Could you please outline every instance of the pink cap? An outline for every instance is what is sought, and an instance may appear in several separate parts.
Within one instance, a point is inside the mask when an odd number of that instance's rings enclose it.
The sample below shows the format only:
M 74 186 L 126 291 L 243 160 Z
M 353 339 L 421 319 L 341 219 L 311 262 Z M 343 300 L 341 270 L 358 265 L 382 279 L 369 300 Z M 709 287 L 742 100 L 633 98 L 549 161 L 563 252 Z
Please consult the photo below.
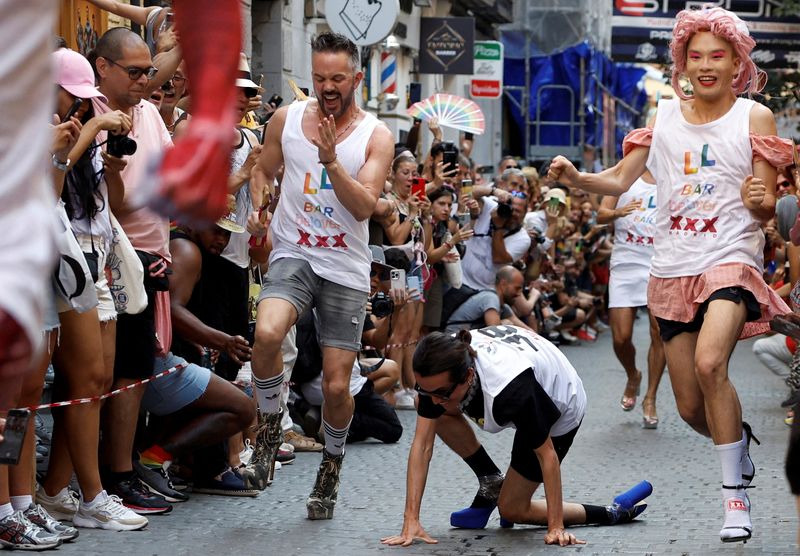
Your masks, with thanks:
M 95 88 L 94 74 L 93 70 L 87 59 L 77 52 L 63 47 L 52 54 L 55 71 L 55 82 L 75 97 L 83 99 L 97 98 L 106 103 L 107 99 Z

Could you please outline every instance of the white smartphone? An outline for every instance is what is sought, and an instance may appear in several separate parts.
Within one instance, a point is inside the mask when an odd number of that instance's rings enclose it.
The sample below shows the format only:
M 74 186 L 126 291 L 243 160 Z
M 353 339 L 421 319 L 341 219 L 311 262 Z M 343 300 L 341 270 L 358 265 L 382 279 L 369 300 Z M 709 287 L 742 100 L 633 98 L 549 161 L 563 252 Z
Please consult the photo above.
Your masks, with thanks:
M 391 290 L 405 291 L 406 285 L 406 275 L 405 270 L 401 269 L 392 269 L 390 272 L 390 286 Z

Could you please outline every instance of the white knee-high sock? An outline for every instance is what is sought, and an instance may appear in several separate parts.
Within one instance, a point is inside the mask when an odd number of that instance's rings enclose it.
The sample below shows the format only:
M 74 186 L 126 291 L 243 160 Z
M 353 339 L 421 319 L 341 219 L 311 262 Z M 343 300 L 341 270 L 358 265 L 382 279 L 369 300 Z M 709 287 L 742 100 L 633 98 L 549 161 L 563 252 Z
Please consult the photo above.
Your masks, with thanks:
M 255 376 L 252 377 L 256 392 L 256 396 L 261 414 L 275 413 L 279 412 L 281 405 L 281 392 L 283 381 L 283 372 L 263 380 Z
M 720 459 L 722 474 L 722 484 L 728 486 L 734 487 L 741 484 L 741 477 L 742 467 L 741 463 L 742 455 L 742 450 L 746 443 L 740 440 L 740 441 L 728 444 L 719 445 L 715 445 L 714 448 Z M 738 496 L 741 491 L 728 489 L 722 489 L 723 498 L 728 498 L 732 496 Z
M 326 421 L 323 416 L 324 431 L 325 451 L 332 456 L 337 456 L 343 453 L 350 424 L 352 421 L 352 417 L 351 419 L 344 428 L 340 429 L 335 428 Z

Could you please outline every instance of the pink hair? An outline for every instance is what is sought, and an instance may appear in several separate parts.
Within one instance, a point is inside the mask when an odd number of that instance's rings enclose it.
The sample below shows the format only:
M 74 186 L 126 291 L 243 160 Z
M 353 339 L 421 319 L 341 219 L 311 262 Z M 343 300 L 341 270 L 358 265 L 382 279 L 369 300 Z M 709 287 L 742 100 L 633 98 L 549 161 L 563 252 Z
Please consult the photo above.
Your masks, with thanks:
M 679 97 L 686 100 L 692 98 L 684 93 L 679 82 L 679 77 L 686 70 L 687 48 L 690 39 L 698 32 L 707 31 L 729 43 L 733 47 L 734 55 L 740 59 L 740 68 L 732 83 L 733 92 L 738 95 L 747 92 L 751 94 L 759 92 L 763 87 L 765 73 L 756 66 L 750 55 L 756 43 L 750 35 L 745 22 L 735 14 L 722 8 L 716 7 L 711 9 L 691 10 L 683 10 L 677 14 L 672 40 L 669 45 L 673 61 L 673 68 L 671 82 L 674 90 Z

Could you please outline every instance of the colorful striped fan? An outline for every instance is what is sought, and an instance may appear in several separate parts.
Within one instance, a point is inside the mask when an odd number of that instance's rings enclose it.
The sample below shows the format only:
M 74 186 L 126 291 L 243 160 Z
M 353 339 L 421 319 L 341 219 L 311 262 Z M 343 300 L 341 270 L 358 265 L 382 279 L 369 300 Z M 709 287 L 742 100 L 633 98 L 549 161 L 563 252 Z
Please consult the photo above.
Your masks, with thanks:
M 485 129 L 485 121 L 484 116 L 479 106 L 471 100 L 450 94 L 437 93 L 412 105 L 407 111 L 409 115 L 415 118 L 426 120 L 437 117 L 439 125 L 475 134 L 482 134 Z

